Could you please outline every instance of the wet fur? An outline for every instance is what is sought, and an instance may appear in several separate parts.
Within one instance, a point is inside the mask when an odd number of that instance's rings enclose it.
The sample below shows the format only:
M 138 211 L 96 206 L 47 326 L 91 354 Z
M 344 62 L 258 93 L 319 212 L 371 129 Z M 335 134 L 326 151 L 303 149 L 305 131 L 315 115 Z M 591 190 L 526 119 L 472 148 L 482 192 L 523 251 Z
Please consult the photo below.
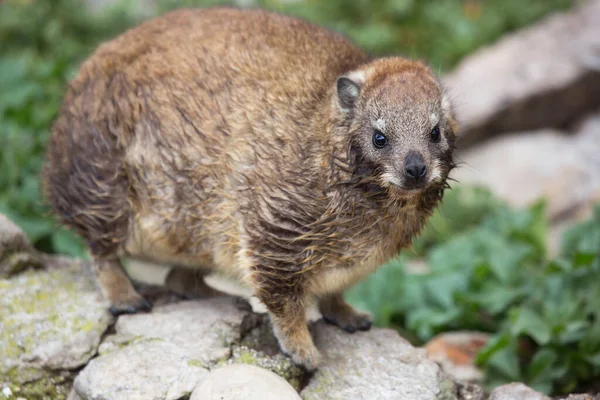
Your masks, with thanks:
M 87 240 L 101 282 L 109 282 L 103 289 L 119 313 L 148 307 L 120 277 L 118 255 L 127 255 L 195 268 L 218 270 L 248 283 L 267 307 L 282 348 L 310 369 L 318 364 L 318 356 L 305 324 L 305 305 L 322 300 L 325 312 L 345 312 L 345 321 L 352 320 L 341 293 L 409 245 L 443 196 L 445 178 L 414 197 L 400 195 L 378 179 L 380 167 L 370 162 L 355 139 L 354 115 L 338 111 L 334 103 L 336 77 L 370 64 L 372 60 L 346 38 L 303 21 L 261 11 L 242 11 L 226 8 L 179 10 L 148 22 L 99 47 L 83 65 L 70 86 L 52 132 L 44 175 L 45 193 L 55 213 Z M 379 81 L 395 73 L 431 74 L 423 64 L 398 59 L 380 61 L 363 90 L 376 90 Z M 444 127 L 450 146 L 440 160 L 445 177 L 453 166 L 451 149 L 456 128 L 451 118 Z M 426 96 L 442 96 L 439 91 Z M 123 286 L 116 290 L 109 285 Z

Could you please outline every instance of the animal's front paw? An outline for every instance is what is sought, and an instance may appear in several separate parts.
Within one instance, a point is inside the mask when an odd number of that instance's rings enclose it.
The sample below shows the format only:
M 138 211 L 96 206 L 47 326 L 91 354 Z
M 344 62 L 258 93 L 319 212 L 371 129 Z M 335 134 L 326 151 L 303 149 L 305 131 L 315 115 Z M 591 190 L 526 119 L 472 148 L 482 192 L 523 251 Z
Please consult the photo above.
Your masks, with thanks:
M 370 329 L 372 325 L 372 319 L 370 315 L 366 313 L 360 313 L 355 310 L 350 308 L 350 309 L 339 310 L 338 312 L 323 314 L 323 319 L 327 322 L 338 326 L 345 331 L 352 334 L 358 330 L 365 331 Z
M 321 361 L 321 357 L 320 353 L 316 347 L 312 344 L 309 346 L 301 347 L 294 350 L 287 349 L 282 347 L 282 351 L 290 357 L 295 364 L 304 367 L 307 371 L 312 372 L 317 369 Z
M 117 302 L 113 302 L 109 308 L 109 312 L 114 316 L 118 316 L 122 314 L 132 314 L 140 312 L 147 312 L 152 310 L 152 304 L 143 297 L 136 293 L 135 295 L 123 300 Z

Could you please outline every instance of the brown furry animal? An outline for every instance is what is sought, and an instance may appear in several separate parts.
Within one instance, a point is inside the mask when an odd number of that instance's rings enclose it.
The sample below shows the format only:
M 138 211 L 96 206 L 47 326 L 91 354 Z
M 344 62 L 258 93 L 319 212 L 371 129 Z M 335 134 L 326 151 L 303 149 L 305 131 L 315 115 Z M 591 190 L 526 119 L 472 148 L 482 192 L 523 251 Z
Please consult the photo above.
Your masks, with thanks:
M 342 299 L 345 290 L 409 245 L 441 198 L 451 168 L 456 126 L 448 102 L 437 79 L 424 64 L 400 58 L 372 59 L 342 36 L 297 19 L 263 11 L 213 8 L 179 10 L 149 21 L 100 46 L 84 64 L 70 86 L 49 143 L 44 178 L 46 195 L 59 218 L 87 240 L 100 284 L 115 314 L 147 310 L 151 306 L 134 290 L 119 261 L 120 254 L 228 274 L 251 286 L 269 311 L 275 333 L 283 350 L 307 368 L 316 368 L 320 359 L 305 322 L 305 306 L 317 302 L 324 318 L 350 332 L 370 328 L 370 316 L 358 313 Z

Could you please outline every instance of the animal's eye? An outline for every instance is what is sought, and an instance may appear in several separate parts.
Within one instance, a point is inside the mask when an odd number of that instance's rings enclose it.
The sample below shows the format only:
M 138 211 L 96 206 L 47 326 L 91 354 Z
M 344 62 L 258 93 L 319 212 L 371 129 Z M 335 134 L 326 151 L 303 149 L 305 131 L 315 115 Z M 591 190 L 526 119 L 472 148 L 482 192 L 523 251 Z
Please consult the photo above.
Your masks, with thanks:
M 432 142 L 437 143 L 440 141 L 440 132 L 439 125 L 436 125 L 433 129 L 430 134 L 431 140 Z
M 373 143 L 376 148 L 381 148 L 385 147 L 387 143 L 387 139 L 385 135 L 381 132 L 377 130 L 375 130 L 373 134 Z

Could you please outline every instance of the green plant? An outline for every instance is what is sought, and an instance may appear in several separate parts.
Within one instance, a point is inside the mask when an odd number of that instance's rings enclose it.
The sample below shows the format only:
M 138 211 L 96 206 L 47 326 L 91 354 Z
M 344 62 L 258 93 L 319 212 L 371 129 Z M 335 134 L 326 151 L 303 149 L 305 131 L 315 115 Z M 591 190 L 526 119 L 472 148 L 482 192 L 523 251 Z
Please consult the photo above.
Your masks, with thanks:
M 438 242 L 425 253 L 428 272 L 416 274 L 409 272 L 410 254 L 400 257 L 350 292 L 350 302 L 374 313 L 377 323 L 401 327 L 419 345 L 441 331 L 464 329 L 481 330 L 494 333 L 493 338 L 476 359 L 486 372 L 487 385 L 492 386 L 513 381 L 522 381 L 546 393 L 565 393 L 600 376 L 600 325 L 597 289 L 600 285 L 600 206 L 592 220 L 576 226 L 565 235 L 561 256 L 553 260 L 545 260 L 546 223 L 543 202 L 522 210 L 511 209 L 495 199 L 478 222 L 474 218 L 470 227 L 444 231 Z M 462 187 L 453 194 L 453 215 L 459 218 L 479 201 L 475 193 L 482 198 L 487 197 L 481 189 L 467 189 L 468 195 L 463 195 Z
M 506 317 L 490 344 L 479 354 L 478 363 L 483 365 L 491 385 L 515 379 L 525 381 L 542 391 L 564 393 L 572 391 L 580 385 L 597 381 L 600 371 L 600 316 L 598 290 L 600 283 L 600 205 L 591 220 L 574 227 L 564 235 L 562 255 L 556 259 L 525 270 L 520 287 L 525 295 L 519 303 L 513 305 L 506 310 Z

